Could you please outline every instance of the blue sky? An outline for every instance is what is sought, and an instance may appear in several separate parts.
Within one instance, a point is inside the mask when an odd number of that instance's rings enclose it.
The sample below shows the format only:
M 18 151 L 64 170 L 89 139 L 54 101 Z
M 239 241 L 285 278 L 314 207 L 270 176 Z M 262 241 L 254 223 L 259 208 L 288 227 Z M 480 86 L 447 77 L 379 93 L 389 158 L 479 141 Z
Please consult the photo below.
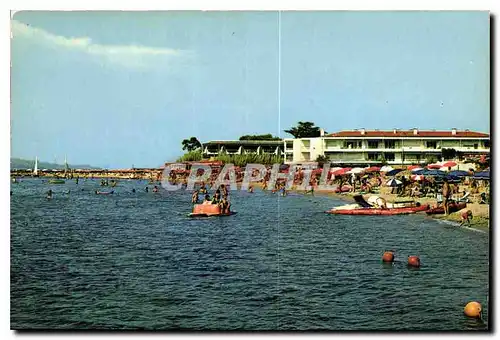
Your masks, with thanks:
M 281 65 L 279 61 L 279 29 L 277 12 L 54 12 L 19 12 L 14 16 L 12 48 L 12 111 L 11 116 L 12 156 L 62 162 L 66 154 L 70 163 L 85 163 L 104 167 L 157 166 L 182 154 L 180 141 L 194 135 L 202 141 L 217 139 L 235 139 L 244 134 L 272 133 L 287 136 L 283 131 L 301 120 L 309 120 L 331 132 L 346 129 L 365 128 L 390 129 L 394 128 L 447 129 L 453 127 L 489 132 L 489 18 L 487 12 L 284 12 L 281 16 Z M 281 73 L 281 97 L 278 93 L 278 78 Z

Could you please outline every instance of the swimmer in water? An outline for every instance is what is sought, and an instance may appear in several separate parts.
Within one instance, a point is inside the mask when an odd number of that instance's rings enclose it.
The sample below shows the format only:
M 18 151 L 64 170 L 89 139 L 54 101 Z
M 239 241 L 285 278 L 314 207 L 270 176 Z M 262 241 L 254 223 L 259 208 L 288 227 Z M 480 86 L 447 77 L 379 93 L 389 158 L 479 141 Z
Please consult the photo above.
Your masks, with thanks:
M 155 185 L 153 189 L 153 192 L 157 193 L 159 190 L 157 186 Z
M 145 192 L 149 192 L 149 189 L 146 185 Z
M 253 193 L 254 191 L 254 190 L 253 186 L 250 186 L 248 190 L 249 193 Z
M 132 193 L 135 193 L 136 191 L 136 189 L 134 187 L 132 190 Z
M 53 197 L 53 192 L 50 188 L 48 192 L 47 193 L 47 197 L 45 198 L 49 199 L 52 199 Z

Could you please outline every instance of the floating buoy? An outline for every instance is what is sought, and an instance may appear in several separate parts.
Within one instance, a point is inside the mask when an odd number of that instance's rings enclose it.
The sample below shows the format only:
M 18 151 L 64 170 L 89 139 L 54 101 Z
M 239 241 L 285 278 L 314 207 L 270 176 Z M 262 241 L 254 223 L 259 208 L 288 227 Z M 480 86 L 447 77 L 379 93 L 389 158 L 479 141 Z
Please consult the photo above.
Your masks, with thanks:
M 387 251 L 383 253 L 382 260 L 383 262 L 387 262 L 392 263 L 394 260 L 394 253 L 391 251 Z
M 420 267 L 420 260 L 418 256 L 409 256 L 408 259 L 408 266 L 415 267 Z
M 469 317 L 474 318 L 481 318 L 482 307 L 480 303 L 473 301 L 468 303 L 467 304 L 464 308 L 464 314 Z

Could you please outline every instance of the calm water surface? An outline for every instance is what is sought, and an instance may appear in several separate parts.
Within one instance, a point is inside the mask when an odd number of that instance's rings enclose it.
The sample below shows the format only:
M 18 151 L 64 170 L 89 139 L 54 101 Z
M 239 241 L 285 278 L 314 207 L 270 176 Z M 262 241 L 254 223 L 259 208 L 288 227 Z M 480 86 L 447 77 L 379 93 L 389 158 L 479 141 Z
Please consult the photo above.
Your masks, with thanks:
M 40 179 L 27 179 L 12 185 L 11 208 L 11 329 L 126 329 L 255 330 L 483 330 L 488 328 L 488 302 L 489 267 L 488 234 L 447 226 L 424 216 L 335 216 L 321 213 L 332 206 L 346 203 L 330 197 L 293 195 L 284 198 L 260 191 L 253 194 L 238 192 L 231 193 L 232 208 L 239 213 L 230 217 L 194 219 L 186 217 L 191 210 L 190 193 L 184 191 L 152 193 L 143 192 L 147 181 L 121 181 L 111 196 L 94 195 L 92 190 L 99 189 L 99 180 L 71 181 L 63 185 L 51 185 Z M 481 302 L 484 309 L 483 322 L 463 317 L 463 307 L 470 299 Z M 396 250 L 396 263 L 384 266 L 380 260 L 383 250 Z M 406 268 L 407 255 L 419 255 L 423 264 L 419 270 Z M 44 194 L 50 187 L 55 192 L 53 200 L 47 201 Z

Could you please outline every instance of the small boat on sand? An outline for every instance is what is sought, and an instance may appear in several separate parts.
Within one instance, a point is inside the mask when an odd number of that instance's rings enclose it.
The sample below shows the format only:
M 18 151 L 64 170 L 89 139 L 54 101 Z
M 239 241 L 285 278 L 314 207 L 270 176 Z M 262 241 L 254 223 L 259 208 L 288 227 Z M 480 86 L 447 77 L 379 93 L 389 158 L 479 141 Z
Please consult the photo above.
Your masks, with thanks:
M 467 204 L 464 202 L 460 202 L 462 203 L 450 203 L 448 207 L 449 207 L 449 212 L 452 213 L 460 210 L 466 208 Z M 427 215 L 442 214 L 444 214 L 444 207 L 442 206 L 438 206 L 440 207 L 436 207 L 428 209 L 426 212 Z
M 202 217 L 223 216 L 228 216 L 236 214 L 236 212 L 232 212 L 232 211 L 224 213 L 222 213 L 221 208 L 218 204 L 195 204 L 193 208 L 193 212 L 187 215 L 190 217 Z
M 357 203 L 332 208 L 332 209 L 325 212 L 329 214 L 350 215 L 392 215 L 413 214 L 419 212 L 427 211 L 429 209 L 429 205 L 421 205 L 420 203 L 412 201 L 392 203 L 387 203 L 385 208 L 378 207 L 374 203 L 370 204 L 360 195 L 357 195 L 353 197 Z M 373 195 L 368 201 L 374 202 L 379 198 Z

